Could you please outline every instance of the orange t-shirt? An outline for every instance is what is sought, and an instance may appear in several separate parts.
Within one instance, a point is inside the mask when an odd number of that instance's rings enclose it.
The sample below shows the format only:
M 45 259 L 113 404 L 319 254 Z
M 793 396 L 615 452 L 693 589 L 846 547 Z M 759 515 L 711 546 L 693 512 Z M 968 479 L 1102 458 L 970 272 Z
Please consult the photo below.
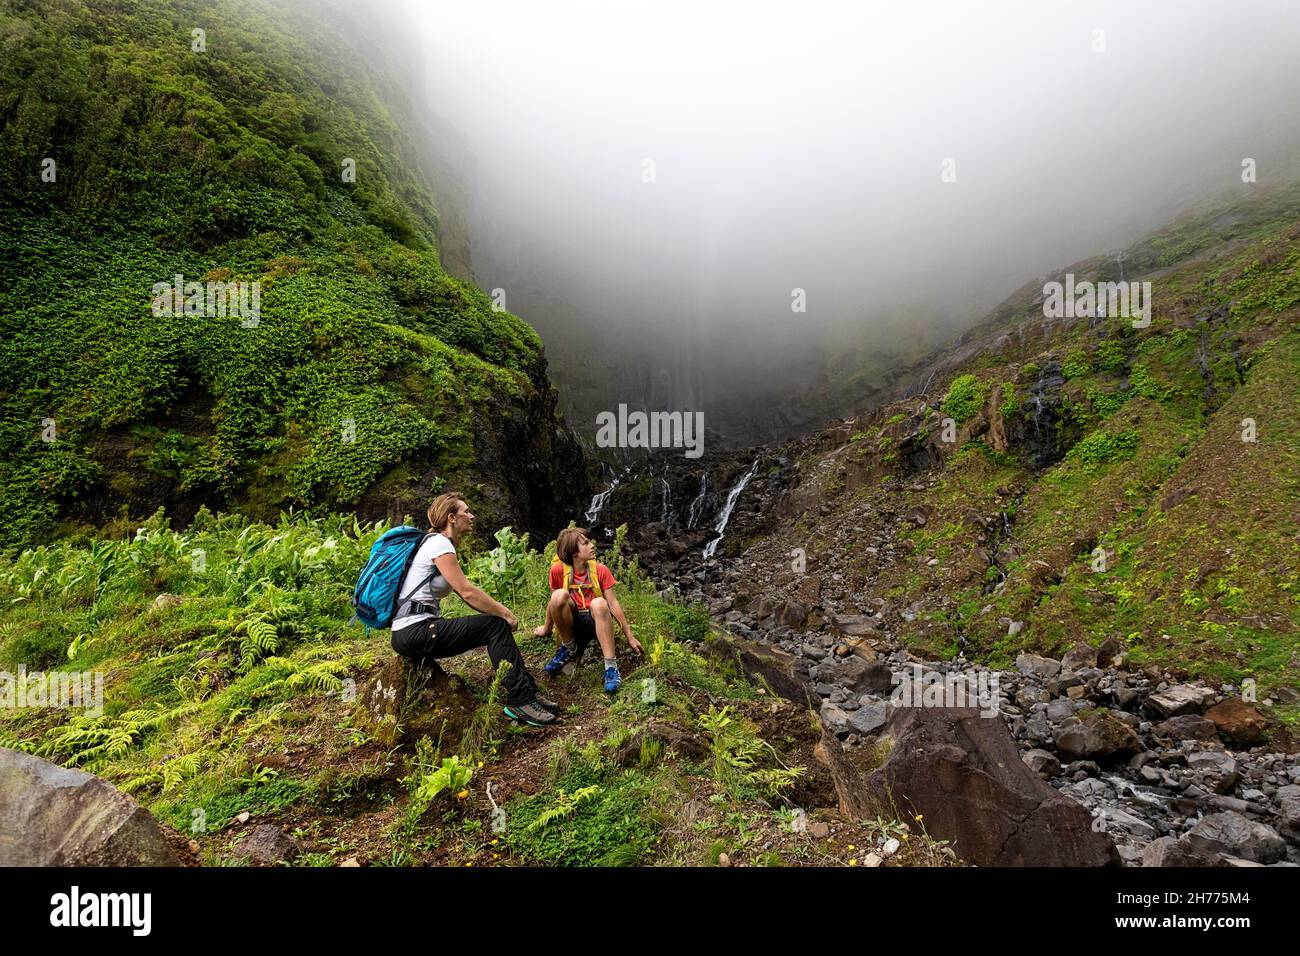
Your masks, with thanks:
M 594 588 L 590 584 L 590 574 L 593 566 L 603 593 L 615 586 L 617 582 L 607 567 L 600 562 L 588 562 L 588 570 L 581 574 L 574 570 L 570 597 L 578 610 L 587 610 L 595 596 Z M 553 591 L 564 587 L 564 565 L 554 562 L 550 568 L 550 587 Z

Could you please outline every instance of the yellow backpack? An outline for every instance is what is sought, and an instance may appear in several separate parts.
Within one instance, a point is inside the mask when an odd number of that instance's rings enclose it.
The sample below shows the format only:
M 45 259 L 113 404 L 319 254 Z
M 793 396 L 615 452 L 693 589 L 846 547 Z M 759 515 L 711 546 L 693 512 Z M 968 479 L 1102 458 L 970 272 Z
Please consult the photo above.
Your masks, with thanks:
M 593 599 L 602 597 L 603 593 L 597 570 L 598 564 L 593 561 L 588 563 L 588 576 L 590 585 L 593 591 Z M 564 570 L 564 588 L 567 592 L 575 590 L 581 591 L 581 586 L 575 587 L 573 580 L 573 570 L 572 565 L 563 563 L 557 555 L 552 565 L 559 564 Z M 580 600 L 578 607 L 582 607 Z

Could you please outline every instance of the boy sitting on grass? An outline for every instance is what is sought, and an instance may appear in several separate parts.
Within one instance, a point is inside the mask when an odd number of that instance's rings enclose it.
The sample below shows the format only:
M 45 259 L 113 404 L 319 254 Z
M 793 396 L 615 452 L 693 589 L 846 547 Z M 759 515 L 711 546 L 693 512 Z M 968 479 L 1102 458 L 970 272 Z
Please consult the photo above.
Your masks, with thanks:
M 540 637 L 552 634 L 552 624 L 557 632 L 559 647 L 544 669 L 554 677 L 568 661 L 579 658 L 593 638 L 599 643 L 604 657 L 604 690 L 612 694 L 621 686 L 612 623 L 618 621 L 632 651 L 640 655 L 643 651 L 613 590 L 617 583 L 609 569 L 603 564 L 593 561 L 595 546 L 586 528 L 567 528 L 559 533 L 557 540 L 557 560 L 549 567 L 551 595 L 547 606 L 545 622 L 534 631 Z

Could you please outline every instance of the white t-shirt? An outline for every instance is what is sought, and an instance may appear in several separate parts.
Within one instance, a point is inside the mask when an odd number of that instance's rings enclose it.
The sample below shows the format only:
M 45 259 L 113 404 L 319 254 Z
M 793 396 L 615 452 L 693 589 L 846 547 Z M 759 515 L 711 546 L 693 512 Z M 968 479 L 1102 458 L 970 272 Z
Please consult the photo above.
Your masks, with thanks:
M 439 556 L 457 551 L 452 541 L 440 532 L 427 537 L 421 544 L 399 590 L 399 613 L 408 602 L 418 602 L 438 608 L 441 599 L 452 593 L 452 587 L 437 569 L 434 562 Z M 440 617 L 440 610 L 433 613 L 408 614 L 397 618 L 391 623 L 391 629 L 396 631 L 428 618 Z M 431 574 L 431 578 L 411 594 L 413 588 Z

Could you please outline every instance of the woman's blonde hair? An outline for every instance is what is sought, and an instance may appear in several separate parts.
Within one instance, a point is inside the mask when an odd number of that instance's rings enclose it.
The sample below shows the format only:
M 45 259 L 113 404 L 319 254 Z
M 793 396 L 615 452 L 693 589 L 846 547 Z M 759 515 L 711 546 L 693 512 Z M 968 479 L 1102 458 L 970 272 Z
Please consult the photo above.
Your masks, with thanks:
M 436 497 L 430 506 L 427 513 L 431 531 L 440 532 L 446 525 L 450 517 L 459 511 L 459 506 L 465 503 L 460 493 L 455 491 L 450 491 Z

